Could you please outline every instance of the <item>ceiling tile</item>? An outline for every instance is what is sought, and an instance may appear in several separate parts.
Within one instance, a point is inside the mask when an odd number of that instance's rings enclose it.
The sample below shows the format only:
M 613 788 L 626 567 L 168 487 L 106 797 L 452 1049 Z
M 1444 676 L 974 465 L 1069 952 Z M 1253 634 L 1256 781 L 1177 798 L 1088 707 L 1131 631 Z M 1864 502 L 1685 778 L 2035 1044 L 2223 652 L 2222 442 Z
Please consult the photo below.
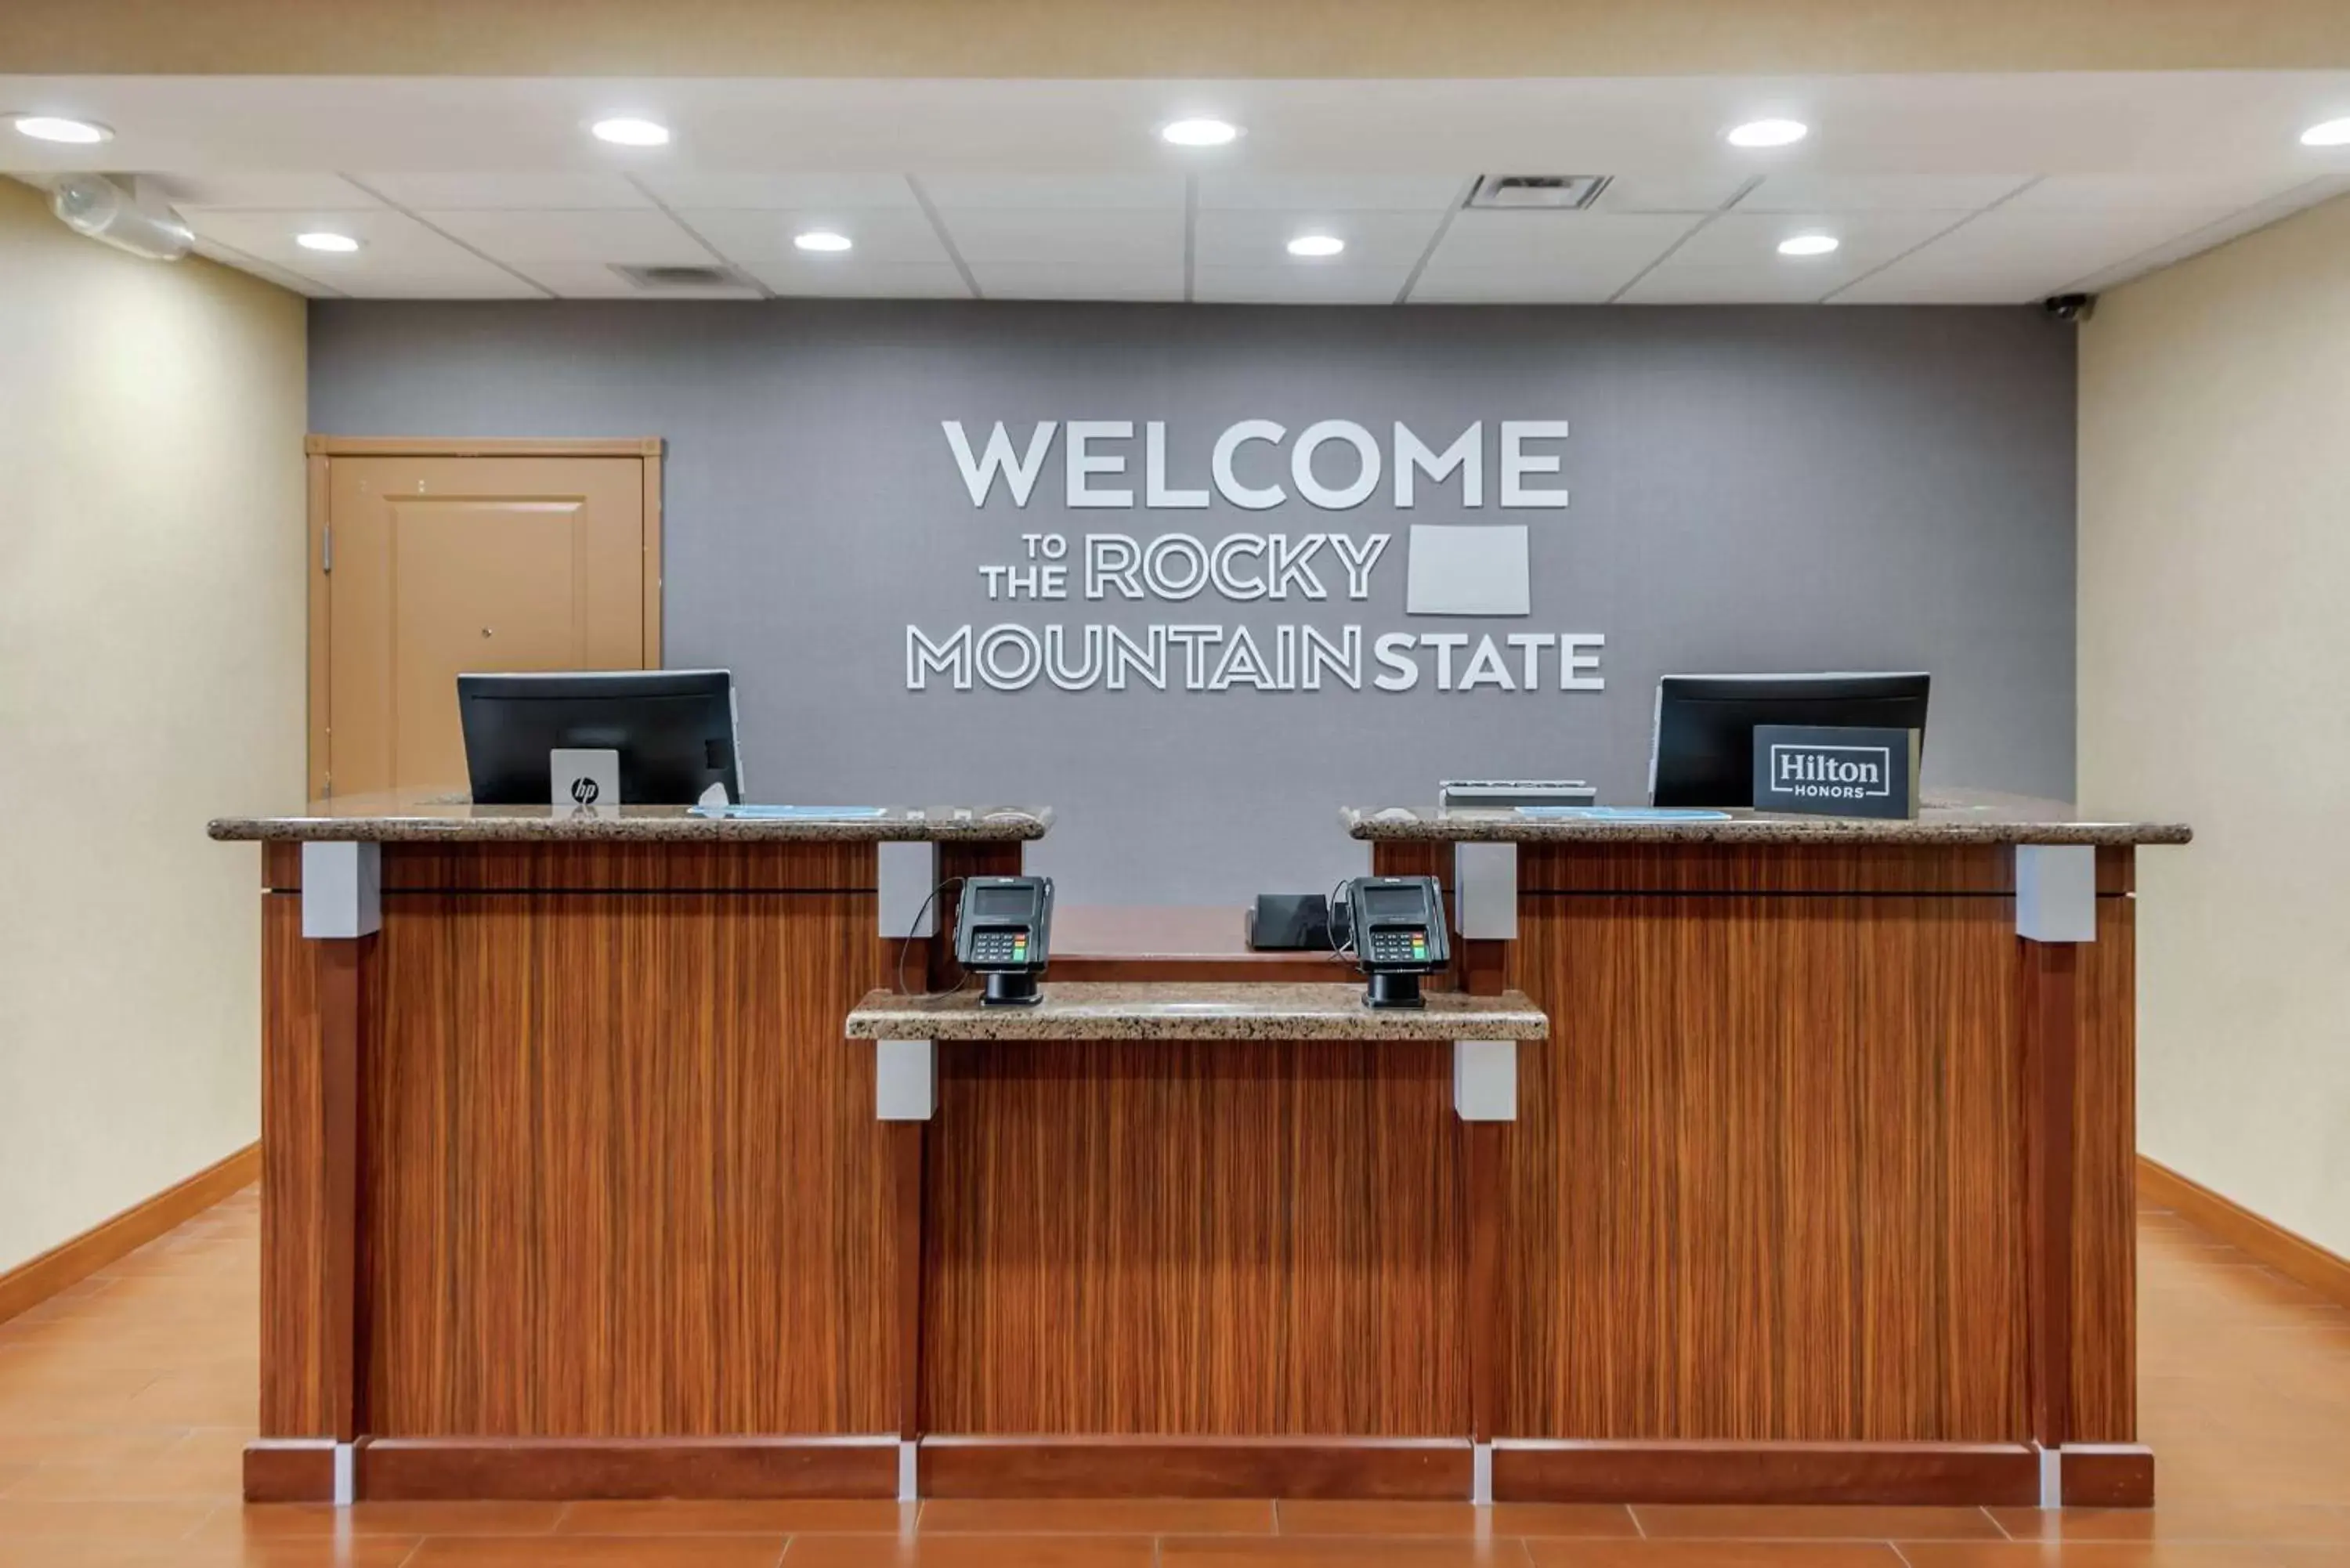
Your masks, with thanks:
M 1808 269 L 1813 275 L 1836 271 L 1856 274 L 1884 264 L 1962 222 L 1965 214 L 1946 213 L 1747 213 L 1742 206 L 1697 229 L 1659 269 L 1744 267 L 1777 275 L 1792 269 Z M 1807 234 L 1828 234 L 1840 241 L 1838 250 L 1825 256 L 1794 258 L 1778 255 L 1776 246 L 1786 238 Z M 1776 282 L 1768 286 L 1766 297 L 1780 297 L 1783 288 Z
M 1454 267 L 1440 271 L 1431 265 L 1413 286 L 1407 303 L 1417 305 L 1458 304 L 1602 304 L 1609 300 L 1638 270 L 1638 266 L 1610 271 L 1496 267 Z
M 2272 171 L 2229 174 L 2111 174 L 2058 175 L 2042 179 L 2004 204 L 2005 208 L 2026 212 L 2100 212 L 2188 210 L 2211 213 L 2240 209 L 2267 200 L 2308 177 L 2309 171 Z
M 1174 266 L 1180 273 L 1185 223 L 1181 210 L 1023 210 L 941 206 L 939 216 L 951 242 L 967 262 L 1015 262 L 1071 268 L 1119 267 L 1132 265 Z
M 1612 178 L 1589 208 L 1591 212 L 1619 214 L 1711 213 L 1726 205 L 1752 182 L 1752 176 L 1743 173 L 1687 176 L 1619 175 Z
M 1776 269 L 1760 265 L 1681 265 L 1678 256 L 1645 275 L 1622 293 L 1619 303 L 1637 305 L 1676 304 L 1813 304 L 1862 275 L 1866 268 L 1851 265 L 1835 265 L 1835 258 L 1808 258 L 1801 267 L 1790 262 Z
M 1836 296 L 1841 303 L 2022 302 L 2071 289 L 2084 279 L 2224 217 L 2225 213 L 2154 211 L 2054 212 L 2022 210 L 2012 202 L 1976 217 Z
M 1600 213 L 1481 210 L 1457 213 L 1430 263 L 1486 268 L 1552 265 L 1607 268 L 1627 263 L 1646 264 L 1691 230 L 1700 220 L 1692 216 L 1664 214 L 1619 215 Z
M 659 211 L 601 210 L 535 212 L 425 211 L 417 214 L 451 235 L 500 261 L 514 264 L 547 261 L 615 263 L 631 265 L 691 265 L 717 259 L 666 213 Z
M 723 298 L 753 299 L 763 297 L 759 289 L 747 283 L 731 283 L 711 286 L 640 288 L 607 265 L 594 262 L 535 262 L 518 269 L 533 282 L 566 298 L 627 298 L 637 299 Z
M 342 291 L 352 298 L 473 300 L 478 299 L 545 299 L 545 291 L 514 275 L 494 271 L 490 274 L 461 275 L 419 275 L 395 279 L 370 279 L 353 282 Z
M 2350 174 L 2312 180 L 2270 200 L 2238 212 L 2138 253 L 2095 275 L 2077 279 L 2070 287 L 2094 294 L 2248 234 L 2311 206 L 2350 192 Z
M 411 216 L 378 207 L 361 211 L 306 211 L 298 213 L 191 211 L 186 215 L 198 234 L 346 294 L 371 296 L 413 289 L 441 296 L 478 289 L 481 297 L 534 296 L 539 291 Z M 361 242 L 361 250 L 346 255 L 305 251 L 295 243 L 296 234 L 315 228 L 347 234 Z
M 154 177 L 181 210 L 214 209 L 239 211 L 360 210 L 383 205 L 378 199 L 334 173 L 319 172 L 263 172 L 234 174 L 161 174 Z
M 945 260 L 932 265 L 872 263 L 858 255 L 852 266 L 837 267 L 827 264 L 849 258 L 795 256 L 749 264 L 744 267 L 775 294 L 787 296 L 969 299 L 970 291 L 961 274 Z
M 1070 262 L 1035 262 L 1015 260 L 972 261 L 971 265 L 983 296 L 996 299 L 1150 300 L 1180 301 L 1184 294 L 1180 252 L 1165 261 L 1118 265 Z
M 798 258 L 815 265 L 951 265 L 929 217 L 911 206 L 895 209 L 678 210 L 677 220 L 727 259 L 744 264 Z M 834 231 L 850 237 L 855 250 L 837 255 L 813 255 L 799 251 L 793 241 L 797 234 L 817 229 Z
M 1799 171 L 1769 175 L 1736 203 L 1736 213 L 1794 213 L 1960 212 L 1979 210 L 2008 197 L 2031 182 L 2026 175 L 1900 176 L 1842 176 Z
M 1284 260 L 1281 265 L 1217 265 L 1201 262 L 1194 266 L 1192 298 L 1201 303 L 1352 304 L 1392 304 L 1410 273 L 1409 262 L 1357 261 L 1350 255 L 1313 261 Z
M 199 234 L 193 248 L 195 253 L 224 265 L 244 272 L 286 289 L 313 297 L 335 297 L 340 291 L 317 279 L 289 271 Z
M 809 208 L 917 208 L 917 202 L 904 176 L 897 173 L 743 173 L 649 172 L 636 175 L 637 183 L 672 209 L 784 211 Z
M 1185 177 L 1174 173 L 1079 175 L 994 173 L 922 174 L 917 178 L 923 192 L 940 208 L 985 208 L 1073 211 L 1181 211 L 1185 202 Z
M 384 173 L 358 175 L 362 184 L 389 201 L 413 211 L 643 209 L 655 205 L 650 199 L 618 173 Z
M 1254 209 L 1200 211 L 1193 228 L 1193 254 L 1197 265 L 1249 267 L 1275 266 L 1289 260 L 1285 248 L 1289 239 L 1306 234 L 1333 235 L 1346 242 L 1346 252 L 1335 260 L 1367 263 L 1391 261 L 1409 265 L 1426 252 L 1445 215 L 1443 212 L 1310 211 L 1295 213 Z
M 1442 212 L 1461 202 L 1471 182 L 1466 176 L 1295 175 L 1216 171 L 1198 175 L 1198 207 L 1202 211 L 1347 212 Z

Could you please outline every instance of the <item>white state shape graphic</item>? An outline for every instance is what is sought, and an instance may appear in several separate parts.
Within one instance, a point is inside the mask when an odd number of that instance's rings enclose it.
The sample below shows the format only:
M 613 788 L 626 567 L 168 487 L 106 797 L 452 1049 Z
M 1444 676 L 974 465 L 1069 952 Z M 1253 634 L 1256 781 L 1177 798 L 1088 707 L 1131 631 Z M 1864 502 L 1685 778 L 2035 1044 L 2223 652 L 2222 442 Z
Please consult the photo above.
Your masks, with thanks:
M 1487 616 L 1527 616 L 1531 610 L 1528 528 L 1523 525 L 1459 526 L 1414 524 L 1409 529 L 1406 611 L 1412 615 Z

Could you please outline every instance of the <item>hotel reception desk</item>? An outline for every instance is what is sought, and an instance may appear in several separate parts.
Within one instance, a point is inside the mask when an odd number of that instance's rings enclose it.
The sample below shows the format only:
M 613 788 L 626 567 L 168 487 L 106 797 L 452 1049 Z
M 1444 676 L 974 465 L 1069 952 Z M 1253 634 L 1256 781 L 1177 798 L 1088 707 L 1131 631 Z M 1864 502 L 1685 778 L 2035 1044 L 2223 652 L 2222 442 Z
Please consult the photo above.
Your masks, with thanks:
M 1294 956 L 1235 981 L 1231 964 L 1138 955 L 1104 984 L 1051 975 L 1033 1013 L 905 994 L 950 977 L 951 918 L 920 907 L 943 878 L 1016 870 L 1049 812 L 933 809 L 852 821 L 716 823 L 652 809 L 588 821 L 537 811 L 346 804 L 302 818 L 222 820 L 213 836 L 264 843 L 263 1408 L 244 1474 L 250 1499 L 1217 1495 L 1529 1500 L 2145 1503 L 2154 1460 L 2135 1440 L 2131 897 L 2134 846 L 2186 841 L 2181 826 L 2085 822 L 2028 805 L 1931 808 L 1918 821 L 1565 822 L 1493 813 L 1347 812 L 1379 872 L 1439 876 L 1455 908 L 1455 961 L 1419 1012 L 1369 1011 L 1333 961 Z

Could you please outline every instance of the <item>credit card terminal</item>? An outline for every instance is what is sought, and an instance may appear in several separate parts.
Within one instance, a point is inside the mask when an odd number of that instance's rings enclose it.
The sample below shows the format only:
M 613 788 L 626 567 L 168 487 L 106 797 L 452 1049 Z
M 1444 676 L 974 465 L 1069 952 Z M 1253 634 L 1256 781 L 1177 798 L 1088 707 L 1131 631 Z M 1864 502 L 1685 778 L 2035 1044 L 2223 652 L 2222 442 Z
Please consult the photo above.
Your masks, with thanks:
M 985 976 L 984 1006 L 1034 1006 L 1043 1000 L 1036 981 L 1047 966 L 1054 888 L 1050 877 L 979 876 L 966 878 L 961 891 L 955 938 L 955 957 L 966 971 Z
M 1372 1007 L 1416 1007 L 1423 1005 L 1419 976 L 1445 971 L 1451 960 L 1441 888 L 1433 877 L 1360 877 L 1343 885 L 1331 910 L 1334 940 L 1340 948 L 1350 948 L 1368 981 L 1365 1002 Z

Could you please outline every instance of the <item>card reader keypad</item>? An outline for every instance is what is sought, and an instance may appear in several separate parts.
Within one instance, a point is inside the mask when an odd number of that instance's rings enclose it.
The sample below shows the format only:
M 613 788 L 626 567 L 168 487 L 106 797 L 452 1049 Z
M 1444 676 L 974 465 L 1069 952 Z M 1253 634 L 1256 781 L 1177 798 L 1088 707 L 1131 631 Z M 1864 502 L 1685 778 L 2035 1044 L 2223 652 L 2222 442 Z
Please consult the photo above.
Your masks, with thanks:
M 999 929 L 974 931 L 970 944 L 972 961 L 978 964 L 1026 964 L 1029 957 L 1029 937 L 1026 929 Z
M 1426 963 L 1430 957 L 1426 931 L 1419 929 L 1374 929 L 1369 937 L 1368 960 L 1375 963 Z

